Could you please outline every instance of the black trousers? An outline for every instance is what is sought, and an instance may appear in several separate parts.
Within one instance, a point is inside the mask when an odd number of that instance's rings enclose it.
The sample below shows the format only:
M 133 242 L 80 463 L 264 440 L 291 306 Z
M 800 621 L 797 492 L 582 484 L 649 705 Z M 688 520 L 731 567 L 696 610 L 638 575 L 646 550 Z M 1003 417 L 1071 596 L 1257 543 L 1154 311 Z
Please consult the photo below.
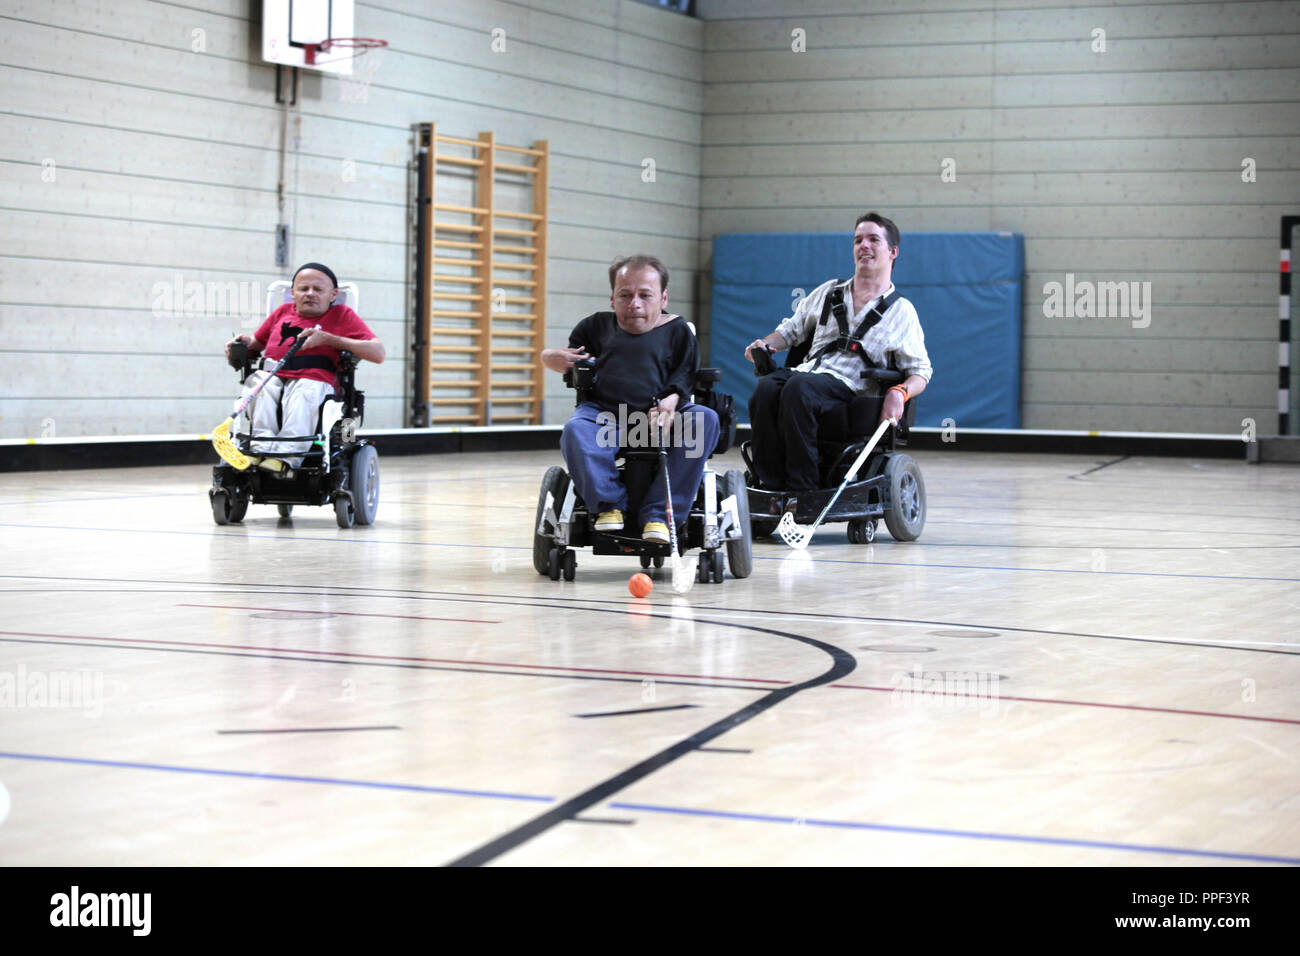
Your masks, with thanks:
M 751 455 L 760 485 L 770 489 L 785 489 L 797 494 L 820 488 L 817 442 L 817 418 L 827 409 L 850 402 L 856 393 L 830 373 L 798 372 L 788 368 L 780 368 L 761 378 L 750 399 L 749 410 L 752 429 Z

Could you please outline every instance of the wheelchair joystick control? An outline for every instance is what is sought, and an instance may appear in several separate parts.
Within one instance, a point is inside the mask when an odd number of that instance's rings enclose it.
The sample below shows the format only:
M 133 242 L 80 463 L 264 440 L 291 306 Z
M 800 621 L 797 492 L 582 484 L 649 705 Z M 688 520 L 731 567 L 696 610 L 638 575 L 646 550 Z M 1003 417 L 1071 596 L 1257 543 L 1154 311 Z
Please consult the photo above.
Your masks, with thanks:
M 595 362 L 590 359 L 581 359 L 572 364 L 572 376 L 573 386 L 577 389 L 589 389 L 594 387 L 595 375 Z
M 769 351 L 765 349 L 761 349 L 753 348 L 751 352 L 756 377 L 762 377 L 774 371 L 775 365 Z
M 248 356 L 248 347 L 246 343 L 241 340 L 236 340 L 229 344 L 229 352 L 228 361 L 232 368 L 236 370 L 242 370 L 247 362 Z

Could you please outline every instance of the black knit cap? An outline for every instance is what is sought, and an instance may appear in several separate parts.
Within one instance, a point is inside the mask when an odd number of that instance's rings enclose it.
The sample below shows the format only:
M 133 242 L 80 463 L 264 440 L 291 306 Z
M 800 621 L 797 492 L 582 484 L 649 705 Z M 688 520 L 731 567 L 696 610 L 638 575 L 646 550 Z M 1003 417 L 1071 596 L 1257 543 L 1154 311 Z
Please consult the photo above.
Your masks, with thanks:
M 315 270 L 327 275 L 331 280 L 335 288 L 338 288 L 338 281 L 334 272 L 328 267 L 320 263 L 314 262 L 310 262 L 301 266 L 294 274 L 293 278 L 295 282 L 298 274 L 302 271 L 309 269 Z

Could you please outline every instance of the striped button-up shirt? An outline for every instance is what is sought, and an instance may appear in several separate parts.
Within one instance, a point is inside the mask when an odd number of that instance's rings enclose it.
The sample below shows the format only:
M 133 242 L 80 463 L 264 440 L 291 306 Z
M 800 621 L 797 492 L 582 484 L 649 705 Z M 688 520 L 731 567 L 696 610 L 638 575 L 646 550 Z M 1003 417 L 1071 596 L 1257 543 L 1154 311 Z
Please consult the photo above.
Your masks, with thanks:
M 878 392 L 878 384 L 861 378 L 865 366 L 858 354 L 841 351 L 829 353 L 817 363 L 810 358 L 825 345 L 834 341 L 841 334 L 832 314 L 827 316 L 826 323 L 818 325 L 826 297 L 841 280 L 830 280 L 815 289 L 798 303 L 793 316 L 783 320 L 776 330 L 792 348 L 813 335 L 809 358 L 797 370 L 807 372 L 826 372 L 834 375 L 856 392 Z M 924 337 L 915 308 L 909 300 L 899 296 L 880 320 L 862 339 L 864 350 L 877 367 L 894 367 L 908 375 L 918 375 L 930 381 L 932 369 L 925 346 Z M 895 289 L 891 282 L 883 297 L 870 299 L 859 307 L 853 302 L 851 281 L 845 286 L 844 300 L 849 315 L 848 332 L 853 333 L 869 311 Z

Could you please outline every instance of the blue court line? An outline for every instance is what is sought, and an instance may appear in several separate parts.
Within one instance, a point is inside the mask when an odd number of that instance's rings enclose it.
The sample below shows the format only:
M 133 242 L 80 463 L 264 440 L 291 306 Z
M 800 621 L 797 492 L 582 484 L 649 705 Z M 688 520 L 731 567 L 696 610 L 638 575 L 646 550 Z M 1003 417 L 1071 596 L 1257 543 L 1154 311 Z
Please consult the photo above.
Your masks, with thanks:
M 790 825 L 801 823 L 810 826 L 936 836 L 1081 847 L 1085 848 L 1182 855 L 1213 858 L 1300 865 L 1300 858 L 1294 858 L 1171 847 L 950 829 L 917 827 L 697 809 L 619 802 L 609 803 L 611 809 L 629 810 Z M 504 799 L 541 803 L 556 803 L 555 797 L 494 791 L 436 787 L 370 781 L 229 770 L 8 752 L 0 751 L 0 758 L 51 762 L 301 783 L 313 783 L 459 796 Z
M 1248 861 L 1300 865 L 1300 858 L 1295 858 L 1172 847 L 988 832 L 867 823 L 684 808 L 620 802 L 612 802 L 608 806 L 613 809 L 663 813 L 792 825 L 797 824 L 822 827 L 867 830 L 897 833 L 1017 842 L 1139 852 L 1171 854 Z
M 494 798 L 546 803 L 556 802 L 554 797 L 481 790 L 473 790 L 371 781 L 228 770 L 82 758 L 8 752 L 0 751 L 0 758 L 4 758 L 159 771 L 302 783 L 314 783 L 462 796 Z
M 57 530 L 144 534 L 189 535 L 208 537 L 229 537 L 241 540 L 305 541 L 315 543 L 372 544 L 465 549 L 530 551 L 532 546 L 506 545 L 479 545 L 422 541 L 408 541 L 370 538 L 361 535 L 338 537 L 313 537 L 278 534 L 237 534 L 230 532 L 127 528 L 106 528 L 0 523 L 0 527 L 40 530 Z M 1107 571 L 1075 569 L 1022 568 L 997 566 L 871 561 L 854 561 L 816 557 L 813 563 L 850 565 L 858 567 L 907 567 L 925 569 L 949 569 L 1027 573 L 1047 573 L 1219 580 L 1228 581 L 1300 582 L 1300 577 L 1237 576 L 1183 573 Z M 788 559 L 789 553 L 776 557 L 754 556 L 754 560 L 779 561 Z

